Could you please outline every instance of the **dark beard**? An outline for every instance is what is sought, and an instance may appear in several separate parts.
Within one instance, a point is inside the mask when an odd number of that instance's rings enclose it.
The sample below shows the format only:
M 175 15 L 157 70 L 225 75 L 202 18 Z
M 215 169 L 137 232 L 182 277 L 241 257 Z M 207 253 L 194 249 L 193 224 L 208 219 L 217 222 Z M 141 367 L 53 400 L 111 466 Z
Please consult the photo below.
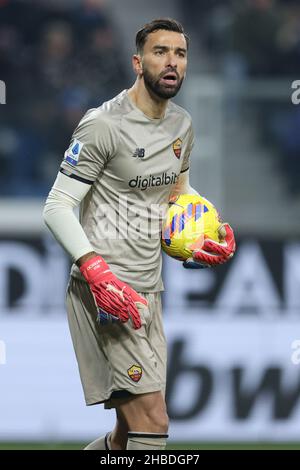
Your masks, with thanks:
M 160 84 L 159 81 L 161 77 L 158 78 L 158 79 L 153 76 L 145 67 L 143 70 L 143 76 L 145 85 L 148 90 L 160 98 L 164 99 L 168 99 L 172 98 L 177 95 L 181 87 L 184 77 L 182 79 L 177 81 L 177 83 L 176 87 L 171 87 L 169 88 Z

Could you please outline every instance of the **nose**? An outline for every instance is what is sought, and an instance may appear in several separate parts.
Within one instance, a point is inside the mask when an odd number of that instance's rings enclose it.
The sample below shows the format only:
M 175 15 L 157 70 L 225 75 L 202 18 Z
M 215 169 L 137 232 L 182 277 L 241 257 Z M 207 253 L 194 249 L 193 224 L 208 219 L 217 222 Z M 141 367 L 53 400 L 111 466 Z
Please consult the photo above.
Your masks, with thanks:
M 172 68 L 177 69 L 177 58 L 174 52 L 170 51 L 167 56 L 167 66 Z

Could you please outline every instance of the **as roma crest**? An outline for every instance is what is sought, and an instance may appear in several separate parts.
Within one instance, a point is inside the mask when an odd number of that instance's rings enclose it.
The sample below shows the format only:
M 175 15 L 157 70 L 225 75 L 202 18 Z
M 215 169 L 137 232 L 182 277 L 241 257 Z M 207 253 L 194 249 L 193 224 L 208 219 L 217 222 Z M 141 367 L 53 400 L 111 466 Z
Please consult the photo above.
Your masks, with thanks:
M 142 369 L 140 366 L 136 365 L 132 365 L 127 371 L 130 378 L 132 380 L 135 382 L 137 382 L 141 379 L 142 375 Z
M 182 143 L 182 141 L 179 137 L 173 144 L 174 145 L 172 145 L 175 156 L 179 159 L 181 155 Z

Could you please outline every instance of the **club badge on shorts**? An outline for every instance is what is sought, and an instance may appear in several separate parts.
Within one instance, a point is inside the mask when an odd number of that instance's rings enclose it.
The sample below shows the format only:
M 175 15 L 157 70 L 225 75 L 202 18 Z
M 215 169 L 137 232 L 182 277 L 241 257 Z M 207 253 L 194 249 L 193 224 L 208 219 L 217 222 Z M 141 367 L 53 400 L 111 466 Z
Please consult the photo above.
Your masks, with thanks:
M 172 145 L 175 156 L 179 159 L 180 159 L 182 146 L 182 141 L 179 137 Z
M 142 375 L 142 369 L 140 366 L 136 365 L 132 365 L 127 371 L 129 376 L 132 381 L 137 382 L 141 379 Z

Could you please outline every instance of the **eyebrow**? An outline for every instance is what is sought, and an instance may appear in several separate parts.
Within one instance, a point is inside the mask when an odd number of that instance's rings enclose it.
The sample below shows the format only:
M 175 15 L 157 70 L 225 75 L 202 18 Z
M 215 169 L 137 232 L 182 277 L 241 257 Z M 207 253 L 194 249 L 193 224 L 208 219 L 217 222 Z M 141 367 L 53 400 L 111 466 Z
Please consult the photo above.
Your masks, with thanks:
M 157 49 L 165 50 L 169 50 L 170 48 L 170 47 L 162 45 L 155 45 L 153 48 L 153 50 L 159 50 Z M 175 50 L 178 51 L 182 52 L 187 53 L 187 49 L 185 48 L 180 47 L 176 47 Z

